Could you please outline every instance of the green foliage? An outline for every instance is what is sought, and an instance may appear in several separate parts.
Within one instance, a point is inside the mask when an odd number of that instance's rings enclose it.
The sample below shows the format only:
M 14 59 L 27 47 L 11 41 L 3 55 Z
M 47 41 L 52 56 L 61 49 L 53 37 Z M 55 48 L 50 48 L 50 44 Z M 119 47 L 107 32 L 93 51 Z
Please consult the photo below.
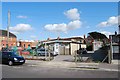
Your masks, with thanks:
M 103 39 L 107 39 L 106 35 L 103 34 L 98 32 L 92 32 L 87 34 L 89 34 L 89 35 L 93 37 L 93 38 L 101 41 Z
M 93 49 L 92 45 L 87 45 L 87 49 L 86 47 L 87 51 L 92 51 Z

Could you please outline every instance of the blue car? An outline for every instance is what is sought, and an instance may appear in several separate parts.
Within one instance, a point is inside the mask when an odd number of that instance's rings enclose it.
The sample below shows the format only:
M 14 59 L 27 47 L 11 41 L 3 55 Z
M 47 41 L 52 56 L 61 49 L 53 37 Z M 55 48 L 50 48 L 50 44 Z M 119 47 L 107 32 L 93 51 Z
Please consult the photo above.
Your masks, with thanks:
M 2 54 L 2 63 L 7 64 L 10 66 L 11 66 L 15 64 L 24 64 L 25 63 L 25 59 L 21 56 L 17 55 L 16 52 L 8 51 L 3 51 Z

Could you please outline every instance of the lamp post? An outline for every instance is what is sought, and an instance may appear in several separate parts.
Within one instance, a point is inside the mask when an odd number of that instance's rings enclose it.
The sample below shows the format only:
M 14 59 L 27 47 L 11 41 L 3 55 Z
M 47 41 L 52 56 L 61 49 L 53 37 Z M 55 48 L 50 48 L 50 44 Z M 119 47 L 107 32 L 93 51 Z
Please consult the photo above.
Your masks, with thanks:
M 9 33 L 10 21 L 10 11 L 8 11 L 8 20 L 7 33 L 7 49 L 9 46 Z

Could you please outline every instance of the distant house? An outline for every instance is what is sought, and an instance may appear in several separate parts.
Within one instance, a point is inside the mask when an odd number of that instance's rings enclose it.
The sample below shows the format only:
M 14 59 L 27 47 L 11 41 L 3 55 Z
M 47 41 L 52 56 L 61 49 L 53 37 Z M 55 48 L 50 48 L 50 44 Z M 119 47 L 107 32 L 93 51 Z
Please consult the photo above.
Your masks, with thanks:
M 7 30 L 0 30 L 0 51 L 2 47 L 6 47 L 7 45 Z M 8 47 L 11 47 L 16 46 L 17 42 L 17 38 L 16 35 L 10 32 L 9 33 L 9 40 Z
M 120 59 L 120 34 L 115 34 L 117 35 L 109 35 L 109 37 L 111 41 L 111 46 L 112 58 L 112 62 L 116 61 L 116 60 Z
M 88 46 L 91 51 L 95 51 L 102 47 L 104 45 L 109 43 L 109 40 L 105 35 L 98 32 L 90 32 L 92 33 L 88 33 L 88 35 L 86 39 L 86 42 Z
M 84 41 L 83 38 L 79 37 L 64 38 L 57 37 L 59 38 L 53 39 L 47 38 L 49 39 L 40 42 L 40 44 L 45 44 L 45 46 L 50 46 L 50 49 L 55 53 L 53 54 L 67 55 L 73 55 L 77 49 L 78 50 L 80 48 Z
M 22 47 L 23 49 L 27 49 L 28 47 L 35 48 L 37 46 L 38 42 L 39 41 L 31 40 L 19 40 L 18 42 L 17 40 L 17 45 L 18 47 Z

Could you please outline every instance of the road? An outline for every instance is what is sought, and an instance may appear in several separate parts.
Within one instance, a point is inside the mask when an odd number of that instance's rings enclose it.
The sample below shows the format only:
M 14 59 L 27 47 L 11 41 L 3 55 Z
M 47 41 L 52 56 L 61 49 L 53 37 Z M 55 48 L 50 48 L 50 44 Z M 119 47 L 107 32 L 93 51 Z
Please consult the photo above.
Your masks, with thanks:
M 63 64 L 64 65 L 60 64 L 62 65 L 58 64 L 53 63 L 55 64 L 53 64 L 49 62 L 40 61 L 36 61 L 32 60 L 34 61 L 26 61 L 26 63 L 22 65 L 9 66 L 7 65 L 2 65 L 2 77 L 5 78 L 117 78 L 118 76 L 118 71 L 110 71 L 95 69 L 84 69 L 74 68 L 70 66 Z M 65 67 L 60 67 L 62 66 L 67 66 Z M 59 66 L 56 66 L 57 65 Z

